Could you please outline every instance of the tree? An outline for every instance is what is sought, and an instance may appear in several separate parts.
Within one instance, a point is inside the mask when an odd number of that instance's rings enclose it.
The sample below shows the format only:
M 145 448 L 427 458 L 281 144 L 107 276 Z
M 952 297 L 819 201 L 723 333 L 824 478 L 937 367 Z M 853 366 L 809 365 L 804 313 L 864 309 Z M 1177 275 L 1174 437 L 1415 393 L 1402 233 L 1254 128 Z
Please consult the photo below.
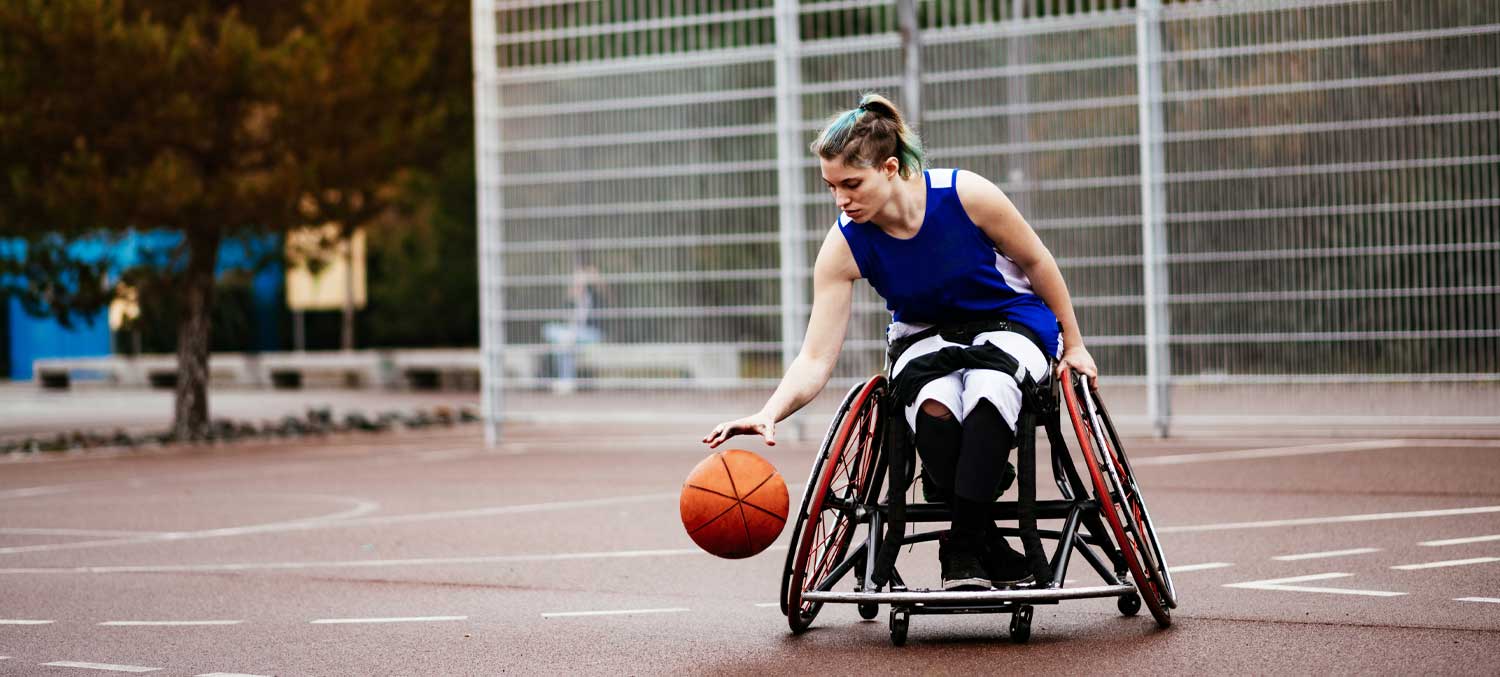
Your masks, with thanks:
M 390 150 L 428 144 L 429 125 L 403 103 L 410 94 L 420 106 L 432 40 L 408 40 L 396 35 L 403 26 L 399 3 L 370 0 L 314 0 L 301 4 L 260 1 L 230 3 L 195 0 L 150 3 L 121 0 L 17 0 L 0 6 L 0 236 L 20 239 L 26 252 L 1 264 L 9 286 L 33 310 L 43 310 L 64 321 L 109 303 L 113 286 L 105 284 L 108 262 L 79 260 L 69 246 L 80 238 L 113 238 L 132 230 L 172 230 L 183 236 L 167 262 L 152 274 L 166 276 L 180 298 L 174 431 L 180 439 L 200 439 L 207 430 L 207 364 L 217 251 L 225 237 L 268 232 L 328 221 L 357 224 L 393 200 L 377 188 L 393 184 L 414 156 Z M 369 68 L 350 66 L 345 59 L 359 60 Z

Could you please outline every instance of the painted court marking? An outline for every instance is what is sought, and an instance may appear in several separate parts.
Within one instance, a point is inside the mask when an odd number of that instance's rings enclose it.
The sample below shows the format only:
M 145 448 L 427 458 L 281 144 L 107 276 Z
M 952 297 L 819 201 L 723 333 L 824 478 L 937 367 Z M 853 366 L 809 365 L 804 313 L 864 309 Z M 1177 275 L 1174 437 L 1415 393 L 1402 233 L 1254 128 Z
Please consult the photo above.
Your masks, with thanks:
M 1478 557 L 1465 559 L 1430 562 L 1426 563 L 1402 565 L 1398 565 L 1390 567 L 1391 569 L 1402 570 L 1415 570 L 1461 566 L 1494 562 L 1500 562 L 1500 557 Z
M 161 626 L 165 627 L 176 626 L 217 626 L 236 625 L 244 622 L 240 620 L 197 620 L 195 621 L 110 621 L 97 623 L 101 626 L 127 627 L 132 626 Z
M 1467 597 L 1463 598 L 1455 598 L 1455 601 L 1467 602 L 1490 603 L 1500 604 L 1500 598 L 1474 597 Z
M 579 611 L 571 612 L 547 612 L 540 614 L 544 618 L 623 615 L 665 613 L 686 612 L 691 610 L 687 608 L 674 607 L 674 608 L 635 609 L 619 610 Z
M 1230 451 L 1206 452 L 1144 457 L 1130 460 L 1132 466 L 1171 465 L 1194 463 L 1231 461 L 1321 454 L 1390 449 L 1407 446 L 1407 440 L 1392 439 L 1334 443 L 1287 447 L 1273 447 Z
M 61 667 L 67 667 L 118 672 L 141 673 L 161 670 L 163 668 L 137 666 L 68 661 L 59 661 L 41 664 L 44 666 Z
M 1168 526 L 1157 529 L 1158 533 L 1184 533 L 1258 528 L 1270 528 L 1360 522 L 1483 514 L 1500 512 L 1500 505 L 1446 509 L 1424 510 L 1417 511 L 1361 514 L 1337 516 L 1285 519 L 1245 522 L 1196 525 Z
M 1367 547 L 1342 550 L 1328 551 L 1276 556 L 1270 558 L 1279 561 L 1293 561 L 1337 557 L 1372 553 L 1381 551 L 1381 548 L 1371 548 Z
M 1262 590 L 1353 595 L 1384 597 L 1403 596 L 1404 592 L 1317 587 L 1292 585 L 1298 583 L 1352 577 L 1351 573 L 1324 573 L 1302 576 L 1227 584 L 1222 587 Z
M 1437 540 L 1422 542 L 1418 544 L 1421 546 L 1443 546 L 1495 541 L 1500 540 L 1500 534 L 1491 535 L 1467 537 Z
M 467 620 L 469 616 L 432 616 L 430 617 L 402 617 L 380 618 L 356 618 L 320 619 L 309 621 L 313 624 L 346 624 L 379 623 L 424 622 L 437 622 Z
M 40 625 L 53 623 L 56 621 L 50 620 L 33 620 L 11 619 L 0 619 L 0 625 Z
M 1223 562 L 1212 562 L 1208 563 L 1203 563 L 1177 566 L 1169 565 L 1167 570 L 1172 574 L 1223 568 L 1233 566 L 1233 563 Z

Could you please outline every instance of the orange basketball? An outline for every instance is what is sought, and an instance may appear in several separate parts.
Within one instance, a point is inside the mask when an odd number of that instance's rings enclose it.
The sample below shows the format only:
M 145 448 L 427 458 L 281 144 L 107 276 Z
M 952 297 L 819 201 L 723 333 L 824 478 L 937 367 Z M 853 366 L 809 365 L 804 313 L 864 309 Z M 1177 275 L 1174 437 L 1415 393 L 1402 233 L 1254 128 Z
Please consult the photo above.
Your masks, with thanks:
M 686 479 L 680 498 L 680 514 L 685 529 L 696 544 L 707 552 L 727 559 L 739 559 L 761 553 L 777 538 L 785 523 L 788 510 L 788 493 L 784 480 L 769 462 L 751 451 L 729 449 L 711 455 L 698 464 Z

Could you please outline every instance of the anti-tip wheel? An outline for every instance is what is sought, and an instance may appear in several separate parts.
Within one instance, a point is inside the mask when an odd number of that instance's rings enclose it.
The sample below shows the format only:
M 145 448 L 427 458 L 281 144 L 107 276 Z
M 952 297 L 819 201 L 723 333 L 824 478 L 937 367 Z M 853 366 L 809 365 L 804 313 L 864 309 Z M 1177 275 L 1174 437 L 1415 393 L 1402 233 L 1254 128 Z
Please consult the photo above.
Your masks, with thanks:
M 1117 606 L 1121 614 L 1127 616 L 1135 616 L 1140 610 L 1142 605 L 1142 601 L 1139 595 L 1135 593 L 1130 593 L 1120 596 L 1117 600 Z
M 1012 615 L 1010 630 L 1010 637 L 1013 643 L 1020 644 L 1026 643 L 1030 639 L 1033 607 L 1029 606 L 1021 606 Z
M 890 636 L 893 646 L 900 647 L 906 643 L 909 624 L 909 614 L 907 610 L 892 607 L 890 614 Z
M 875 603 L 861 603 L 857 605 L 859 616 L 863 619 L 868 620 L 872 620 L 877 617 L 879 609 L 879 605 Z

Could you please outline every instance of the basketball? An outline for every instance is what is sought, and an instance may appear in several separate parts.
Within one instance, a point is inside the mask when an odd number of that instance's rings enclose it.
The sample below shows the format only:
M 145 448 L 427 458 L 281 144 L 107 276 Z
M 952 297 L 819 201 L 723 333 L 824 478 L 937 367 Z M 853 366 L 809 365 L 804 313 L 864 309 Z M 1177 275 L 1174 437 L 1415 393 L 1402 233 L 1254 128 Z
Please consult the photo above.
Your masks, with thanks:
M 685 529 L 694 542 L 706 552 L 728 559 L 746 558 L 762 552 L 778 537 L 785 523 L 788 510 L 788 492 L 784 481 L 773 465 L 752 451 L 728 449 L 708 456 L 693 469 L 684 483 L 680 499 L 680 514 Z

